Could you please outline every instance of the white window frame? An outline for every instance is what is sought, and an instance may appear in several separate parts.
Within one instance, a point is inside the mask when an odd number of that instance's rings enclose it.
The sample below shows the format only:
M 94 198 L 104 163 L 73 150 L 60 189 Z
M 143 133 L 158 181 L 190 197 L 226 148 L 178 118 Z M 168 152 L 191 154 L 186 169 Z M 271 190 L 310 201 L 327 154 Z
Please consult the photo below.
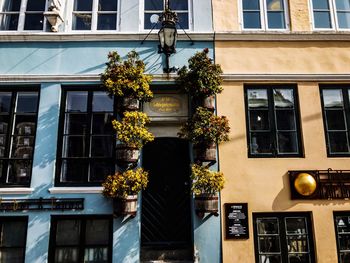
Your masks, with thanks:
M 337 18 L 336 0 L 327 0 L 329 5 L 330 14 L 331 20 L 331 27 L 329 28 L 316 28 L 315 25 L 314 14 L 313 1 L 311 0 L 309 2 L 311 8 L 310 9 L 310 15 L 312 27 L 313 31 L 350 31 L 350 27 L 348 28 L 339 28 L 338 17 Z
M 139 14 L 140 20 L 139 26 L 140 25 L 139 31 L 142 32 L 148 32 L 151 30 L 149 29 L 145 29 L 144 27 L 144 23 L 145 5 L 145 1 L 148 1 L 146 0 L 140 0 L 140 10 Z M 188 2 L 188 16 L 189 28 L 184 30 L 187 32 L 192 31 L 194 30 L 193 25 L 193 5 L 192 0 L 187 0 Z M 162 1 L 165 3 L 165 0 Z M 181 30 L 183 29 L 178 29 Z
M 120 17 L 121 1 L 123 0 L 116 0 L 118 1 L 117 6 L 117 10 L 116 12 L 110 11 L 98 11 L 98 1 L 100 0 L 92 0 L 92 10 L 90 11 L 74 11 L 74 2 L 77 0 L 66 0 L 67 2 L 67 13 L 70 15 L 67 15 L 67 21 L 66 25 L 67 27 L 65 31 L 73 33 L 91 33 L 91 32 L 95 33 L 100 32 L 104 33 L 109 32 L 116 32 L 120 30 Z M 113 14 L 111 13 L 116 13 L 117 17 L 116 22 L 116 29 L 110 30 L 97 30 L 98 15 L 100 12 Z M 91 29 L 89 30 L 75 30 L 72 28 L 73 24 L 73 14 L 75 13 L 90 13 L 92 14 L 91 23 Z
M 239 0 L 238 3 L 239 16 L 241 28 L 242 31 L 275 31 L 279 32 L 284 31 L 289 31 L 290 29 L 290 24 L 288 8 L 288 0 L 281 0 L 283 1 L 284 13 L 285 24 L 285 28 L 268 28 L 268 22 L 267 11 L 266 0 L 259 0 L 260 12 L 260 18 L 261 28 L 244 28 L 244 24 L 243 5 L 243 1 L 245 0 Z
M 1 9 L 0 10 L 0 14 L 19 14 L 17 30 L 0 30 L 0 33 L 13 33 L 21 31 L 28 32 L 46 32 L 47 30 L 47 21 L 46 17 L 44 17 L 43 24 L 43 29 L 41 30 L 24 30 L 25 20 L 26 15 L 27 13 L 32 14 L 42 13 L 41 12 L 33 11 L 26 11 L 27 4 L 28 0 L 21 0 L 20 9 L 19 11 L 2 12 L 2 11 L 4 0 L 0 1 L 0 5 Z M 48 0 L 46 0 L 45 3 L 45 9 L 43 12 L 47 11 L 48 7 Z

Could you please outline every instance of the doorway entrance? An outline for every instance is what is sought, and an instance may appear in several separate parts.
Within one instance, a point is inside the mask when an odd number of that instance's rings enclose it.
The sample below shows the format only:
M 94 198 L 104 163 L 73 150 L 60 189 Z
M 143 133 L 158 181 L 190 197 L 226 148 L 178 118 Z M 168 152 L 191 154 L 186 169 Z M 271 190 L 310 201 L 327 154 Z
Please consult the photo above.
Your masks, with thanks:
M 190 186 L 190 166 L 189 145 L 187 141 L 177 138 L 156 138 L 154 142 L 146 144 L 143 150 L 143 166 L 145 170 L 149 171 L 149 181 L 147 189 L 142 192 L 141 236 L 141 260 L 167 260 L 189 260 L 193 258 L 193 250 L 191 229 Z

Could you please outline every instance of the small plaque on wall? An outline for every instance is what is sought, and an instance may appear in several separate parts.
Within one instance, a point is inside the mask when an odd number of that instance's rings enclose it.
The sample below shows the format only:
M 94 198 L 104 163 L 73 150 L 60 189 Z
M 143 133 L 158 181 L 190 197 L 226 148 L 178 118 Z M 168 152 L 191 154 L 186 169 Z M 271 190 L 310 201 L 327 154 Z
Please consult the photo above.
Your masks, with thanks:
M 246 203 L 225 203 L 224 207 L 225 209 L 225 238 L 228 239 L 247 239 L 249 238 L 248 215 L 248 204 Z

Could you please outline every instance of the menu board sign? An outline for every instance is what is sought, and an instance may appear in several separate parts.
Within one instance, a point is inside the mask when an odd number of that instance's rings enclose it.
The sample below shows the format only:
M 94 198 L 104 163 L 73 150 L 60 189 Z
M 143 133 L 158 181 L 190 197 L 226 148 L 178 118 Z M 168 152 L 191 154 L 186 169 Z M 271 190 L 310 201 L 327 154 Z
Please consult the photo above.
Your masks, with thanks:
M 248 215 L 248 204 L 246 203 L 225 203 L 224 207 L 225 209 L 225 235 L 226 239 L 247 239 L 249 238 Z

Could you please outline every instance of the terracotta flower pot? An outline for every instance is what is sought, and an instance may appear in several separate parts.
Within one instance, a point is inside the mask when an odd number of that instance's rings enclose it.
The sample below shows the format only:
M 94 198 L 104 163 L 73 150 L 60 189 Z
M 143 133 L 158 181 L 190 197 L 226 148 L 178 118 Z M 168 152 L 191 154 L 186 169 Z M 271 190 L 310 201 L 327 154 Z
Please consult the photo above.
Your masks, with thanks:
M 140 108 L 140 101 L 137 99 L 130 97 L 126 97 L 121 99 L 121 106 L 122 110 L 133 111 L 139 110 Z
M 202 194 L 200 195 L 196 195 L 194 200 L 195 208 L 196 213 L 208 213 L 217 214 L 218 212 L 218 207 L 219 203 L 218 200 L 218 196 L 215 194 Z
M 116 158 L 117 162 L 122 163 L 137 163 L 139 158 L 140 152 L 141 151 L 137 148 L 128 146 L 123 144 L 119 144 L 116 148 Z
M 114 198 L 113 201 L 113 214 L 115 217 L 122 216 L 130 215 L 131 216 L 136 216 L 137 210 L 138 195 L 129 195 L 125 198 Z
M 207 146 L 195 146 L 194 149 L 194 158 L 196 161 L 205 162 L 211 162 L 216 161 L 216 144 L 214 143 L 212 143 Z

